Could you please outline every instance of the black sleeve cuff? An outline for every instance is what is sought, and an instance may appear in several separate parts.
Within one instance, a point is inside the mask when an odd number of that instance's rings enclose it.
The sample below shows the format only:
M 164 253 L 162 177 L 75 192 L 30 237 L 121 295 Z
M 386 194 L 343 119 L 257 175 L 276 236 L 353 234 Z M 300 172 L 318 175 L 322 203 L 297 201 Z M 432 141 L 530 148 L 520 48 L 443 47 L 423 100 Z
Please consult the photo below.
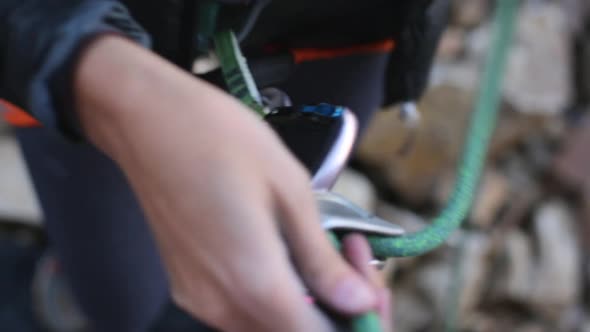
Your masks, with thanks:
M 61 0 L 57 1 L 37 0 L 1 0 L 15 3 L 11 6 L 4 3 L 0 8 L 0 36 L 0 97 L 6 99 L 26 110 L 46 127 L 58 129 L 67 135 L 73 137 L 80 137 L 81 133 L 73 109 L 72 80 L 72 72 L 78 56 L 84 45 L 95 37 L 105 33 L 120 33 L 146 46 L 150 44 L 149 37 L 144 31 L 131 17 L 123 5 L 116 1 L 78 0 Z

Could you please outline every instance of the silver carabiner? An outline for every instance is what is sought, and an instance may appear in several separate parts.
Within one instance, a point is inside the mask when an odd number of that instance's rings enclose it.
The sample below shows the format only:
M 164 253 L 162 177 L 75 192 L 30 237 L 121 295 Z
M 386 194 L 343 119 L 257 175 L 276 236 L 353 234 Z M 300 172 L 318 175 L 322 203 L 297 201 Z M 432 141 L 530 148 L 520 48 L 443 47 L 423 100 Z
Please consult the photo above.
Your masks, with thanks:
M 371 234 L 387 236 L 399 236 L 404 234 L 405 232 L 401 227 L 390 222 L 382 219 L 366 211 L 342 196 L 328 191 L 316 191 L 315 196 L 319 208 L 321 225 L 326 230 L 341 230 L 356 231 L 367 234 Z

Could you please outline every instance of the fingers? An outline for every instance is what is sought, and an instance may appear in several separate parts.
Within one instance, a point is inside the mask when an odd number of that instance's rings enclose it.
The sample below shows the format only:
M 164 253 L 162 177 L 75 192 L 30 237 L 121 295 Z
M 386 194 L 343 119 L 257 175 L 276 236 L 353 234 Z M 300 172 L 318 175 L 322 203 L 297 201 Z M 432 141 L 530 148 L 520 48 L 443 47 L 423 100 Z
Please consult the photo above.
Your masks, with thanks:
M 239 278 L 233 281 L 234 285 L 229 285 L 230 292 L 228 296 L 231 300 L 234 312 L 240 313 L 243 317 L 235 321 L 226 330 L 233 331 L 280 331 L 291 332 L 308 331 L 331 332 L 330 324 L 315 308 L 306 301 L 304 288 L 293 268 L 283 240 L 275 227 L 269 232 L 265 231 L 253 233 L 247 230 L 249 241 L 254 247 L 248 256 L 251 260 L 235 264 L 241 268 L 231 273 Z M 252 217 L 264 224 L 273 227 L 268 211 L 261 210 Z
M 188 206 L 185 218 L 176 216 L 174 226 L 180 225 L 184 227 L 166 230 L 171 237 L 166 242 L 170 247 L 166 255 L 175 298 L 183 308 L 209 325 L 224 331 L 296 332 L 305 331 L 331 332 L 330 326 L 325 318 L 310 305 L 306 303 L 302 283 L 295 273 L 285 246 L 275 224 L 273 214 L 259 188 L 245 175 L 233 180 L 224 178 L 224 184 L 239 188 L 248 188 L 249 197 L 263 197 L 256 200 L 261 204 L 251 204 L 244 199 L 246 192 L 232 197 L 232 207 L 206 214 L 202 213 L 198 217 L 215 222 L 190 223 L 195 215 L 192 204 Z M 213 201 L 219 201 L 220 197 L 208 197 Z M 176 208 L 174 212 L 182 212 L 185 208 Z M 216 192 L 210 192 L 208 196 L 216 196 Z M 184 224 L 177 220 L 188 220 Z M 227 190 L 219 190 L 223 194 Z
M 344 237 L 342 243 L 342 253 L 349 263 L 376 288 L 380 288 L 384 287 L 384 282 L 376 269 L 372 267 L 369 263 L 372 259 L 372 254 L 369 246 L 365 238 L 361 234 L 353 233 Z
M 368 243 L 365 237 L 357 233 L 353 233 L 344 237 L 342 243 L 342 251 L 344 256 L 350 263 L 358 271 L 377 289 L 378 302 L 376 310 L 380 317 L 384 332 L 390 332 L 392 328 L 391 294 L 389 289 L 385 285 L 384 279 L 380 273 L 373 267 L 369 263 L 373 257 Z
M 292 191 L 276 195 L 282 199 L 279 203 L 279 210 L 282 217 L 281 226 L 297 267 L 306 284 L 315 296 L 335 310 L 345 314 L 357 314 L 365 312 L 375 307 L 377 300 L 377 293 L 362 276 L 347 264 L 337 251 L 333 248 L 325 233 L 320 226 L 318 213 L 314 198 L 309 188 L 302 186 L 299 181 L 295 181 L 287 186 Z M 298 192 L 292 188 L 299 188 Z

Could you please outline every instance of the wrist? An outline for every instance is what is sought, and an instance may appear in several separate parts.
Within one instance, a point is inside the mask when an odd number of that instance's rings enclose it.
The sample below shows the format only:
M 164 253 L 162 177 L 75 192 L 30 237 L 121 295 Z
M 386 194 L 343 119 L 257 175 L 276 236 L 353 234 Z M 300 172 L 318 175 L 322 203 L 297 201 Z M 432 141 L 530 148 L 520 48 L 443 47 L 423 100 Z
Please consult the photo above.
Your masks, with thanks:
M 181 71 L 149 51 L 118 35 L 112 34 L 98 37 L 88 45 L 82 54 L 74 75 L 74 84 L 76 108 L 84 133 L 96 145 L 113 158 L 120 145 L 126 145 L 133 136 L 134 127 L 145 121 L 161 121 L 170 111 L 170 107 L 162 107 L 162 95 L 169 93 L 173 86 L 178 85 L 171 82 L 179 77 L 186 76 Z
M 148 149 L 161 149 L 166 146 L 190 143 L 194 146 L 198 142 L 208 141 L 224 130 L 218 128 L 232 124 L 226 120 L 239 113 L 244 114 L 250 113 L 237 101 L 220 90 L 201 80 L 190 75 L 149 51 L 123 38 L 113 35 L 106 35 L 98 38 L 89 44 L 82 56 L 76 70 L 74 83 L 78 116 L 87 137 L 104 152 L 121 164 L 128 158 L 130 151 L 142 151 Z M 241 126 L 234 122 L 233 126 Z

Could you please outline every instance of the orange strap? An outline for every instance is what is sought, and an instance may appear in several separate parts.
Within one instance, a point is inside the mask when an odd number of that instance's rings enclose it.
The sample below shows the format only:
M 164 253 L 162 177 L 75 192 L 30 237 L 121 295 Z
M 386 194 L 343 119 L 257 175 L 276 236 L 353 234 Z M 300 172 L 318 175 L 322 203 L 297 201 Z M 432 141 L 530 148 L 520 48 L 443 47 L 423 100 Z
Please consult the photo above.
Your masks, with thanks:
M 391 39 L 386 39 L 386 40 L 365 44 L 356 45 L 348 47 L 336 48 L 306 48 L 292 49 L 291 51 L 293 55 L 295 64 L 297 64 L 308 61 L 328 59 L 344 56 L 348 56 L 357 54 L 376 53 L 385 53 L 393 51 L 395 48 L 395 41 Z
M 0 108 L 4 107 L 3 117 L 6 122 L 16 127 L 40 127 L 41 123 L 24 111 L 15 105 L 5 100 L 0 99 Z
M 329 59 L 333 58 L 358 54 L 377 53 L 386 53 L 395 50 L 395 41 L 391 39 L 387 39 L 377 42 L 338 48 L 300 48 L 291 50 L 296 64 L 308 61 L 321 60 Z M 18 107 L 6 100 L 0 99 L 0 107 L 4 107 L 6 111 L 3 115 L 4 120 L 10 124 L 17 127 L 38 127 L 43 125 L 41 123 Z

